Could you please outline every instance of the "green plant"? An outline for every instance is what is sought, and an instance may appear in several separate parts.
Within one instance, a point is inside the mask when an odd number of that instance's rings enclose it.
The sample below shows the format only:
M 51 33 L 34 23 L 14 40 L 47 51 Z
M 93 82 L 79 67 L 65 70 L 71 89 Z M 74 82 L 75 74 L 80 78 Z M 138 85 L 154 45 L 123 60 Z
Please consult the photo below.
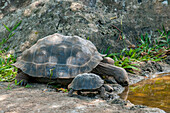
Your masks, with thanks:
M 169 34 L 170 36 L 170 31 L 165 31 L 165 29 L 163 26 L 163 31 L 158 30 L 161 36 L 156 39 L 155 42 L 157 43 L 153 43 L 153 41 L 152 36 L 147 33 L 145 35 L 141 35 L 140 40 L 139 39 L 140 44 L 135 49 L 129 48 L 131 49 L 125 47 L 120 53 L 112 53 L 106 56 L 113 58 L 114 62 L 115 60 L 115 65 L 123 68 L 127 70 L 127 71 L 134 72 L 131 70 L 138 70 L 138 68 L 139 64 L 134 64 L 133 62 L 150 61 L 161 61 L 165 59 L 166 57 L 165 52 L 166 54 L 166 49 L 169 49 L 170 41 Z M 108 49 L 110 49 L 110 46 L 107 50 L 106 52 L 108 52 Z
M 24 87 L 27 88 L 31 88 L 32 86 L 28 84 Z
M 68 91 L 68 89 L 62 88 L 58 88 L 57 91 L 65 93 L 69 92 Z
M 106 56 L 109 57 L 113 58 L 114 62 L 115 61 L 114 65 L 121 67 L 127 70 L 128 71 L 133 73 L 132 69 L 136 70 L 140 70 L 136 67 L 140 65 L 136 64 L 133 64 L 134 61 L 135 63 L 135 59 L 128 57 L 130 56 L 125 56 L 121 55 L 124 53 L 122 52 L 120 53 L 113 53 Z
M 140 55 L 143 51 L 144 52 L 147 54 L 150 54 L 150 51 L 153 49 L 152 44 L 152 40 L 150 34 L 149 36 L 147 32 L 145 35 L 141 35 L 140 40 L 140 45 L 138 45 L 137 53 L 138 51 Z
M 0 56 L 0 81 L 9 81 L 7 82 L 12 81 L 13 81 L 15 76 L 17 74 L 16 70 L 17 72 L 17 68 L 13 67 L 14 66 L 10 65 L 16 61 L 16 58 L 12 55 L 9 55 L 5 56 Z
M 12 84 L 11 86 L 11 83 L 9 83 L 6 89 L 8 90 L 12 90 L 10 89 L 14 88 L 14 86 L 16 86 L 20 84 L 23 80 L 22 80 L 19 82 L 18 83 L 16 79 L 14 82 L 15 82 L 15 85 Z M 28 88 L 33 87 L 30 85 L 28 84 L 25 86 L 23 87 Z
M 138 48 L 135 49 L 137 54 L 136 56 L 137 60 L 142 61 L 149 61 L 147 60 L 155 61 L 159 61 L 164 60 L 166 56 L 165 53 L 166 52 L 165 45 L 166 45 L 169 43 L 167 42 L 169 40 L 168 37 L 169 33 L 167 32 L 165 38 L 167 41 L 166 41 L 164 40 L 165 41 L 158 40 L 160 41 L 156 40 L 160 38 L 156 38 L 155 41 L 155 43 L 154 43 L 152 38 L 150 34 L 149 36 L 147 32 L 145 35 L 141 35 L 140 41 L 140 45 L 139 43 Z
M 5 89 L 10 90 L 15 86 L 13 84 L 11 87 L 11 83 L 9 83 L 7 88 Z M 17 81 L 18 80 L 15 80 L 15 85 L 19 85 L 22 81 L 21 80 L 18 84 Z
M 155 39 L 156 47 L 159 48 L 165 47 L 170 48 L 170 37 L 169 39 L 170 34 L 170 30 L 168 31 L 166 31 L 164 25 L 163 27 L 163 31 L 161 31 L 158 29 L 159 34 L 160 32 L 160 36 L 159 37 Z
M 9 46 L 5 48 L 3 48 L 3 46 L 6 42 L 7 43 L 8 40 L 13 36 L 14 36 L 15 33 L 14 32 L 18 27 L 21 23 L 23 21 L 18 21 L 20 22 L 16 22 L 16 23 L 12 29 L 10 31 L 9 27 L 8 27 L 4 24 L 3 24 L 7 31 L 8 29 L 9 33 L 9 34 L 7 38 L 3 38 L 1 42 L 0 43 L 0 52 L 1 50 L 0 54 L 1 53 L 7 51 L 9 48 Z M 5 51 L 4 51 L 4 50 L 5 50 Z
M 56 68 L 52 68 L 51 70 L 50 68 L 50 80 L 53 75 L 53 70 Z
M 13 81 L 17 72 L 17 68 L 14 67 L 10 64 L 12 64 L 16 61 L 16 57 L 13 55 L 8 54 L 4 53 L 9 49 L 9 46 L 5 47 L 4 46 L 5 42 L 6 44 L 11 37 L 12 39 L 12 35 L 13 37 L 15 33 L 14 32 L 21 23 L 21 21 L 17 22 L 16 22 L 15 26 L 11 29 L 10 29 L 4 24 L 3 23 L 4 27 L 8 30 L 6 31 L 9 31 L 9 34 L 7 38 L 3 38 L 1 42 L 0 43 L 0 81 L 9 81 L 7 82 Z
M 104 52 L 104 48 L 101 53 L 102 54 L 108 54 L 109 51 L 111 46 L 109 46 Z

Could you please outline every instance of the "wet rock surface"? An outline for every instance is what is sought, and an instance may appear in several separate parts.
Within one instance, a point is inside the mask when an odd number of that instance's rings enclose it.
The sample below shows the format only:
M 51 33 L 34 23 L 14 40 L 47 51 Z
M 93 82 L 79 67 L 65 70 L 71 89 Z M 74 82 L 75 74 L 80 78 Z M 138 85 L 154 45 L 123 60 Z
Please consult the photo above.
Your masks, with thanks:
M 109 53 L 113 52 L 117 52 L 126 46 L 133 44 L 138 45 L 138 37 L 143 33 L 149 32 L 149 36 L 156 37 L 158 33 L 156 30 L 158 29 L 162 29 L 162 23 L 165 27 L 167 31 L 170 26 L 170 15 L 168 11 L 170 7 L 166 4 L 163 3 L 156 0 L 151 1 L 147 0 L 140 2 L 141 1 L 131 0 L 124 1 L 120 0 L 58 0 L 35 0 L 31 1 L 27 0 L 24 1 L 20 0 L 12 1 L 14 0 L 1 0 L 0 19 L 0 23 L 6 24 L 10 28 L 12 28 L 17 20 L 22 20 L 22 24 L 20 26 L 16 31 L 15 36 L 9 40 L 9 41 L 5 46 L 10 45 L 11 49 L 14 49 L 17 54 L 20 53 L 31 46 L 39 39 L 51 34 L 56 33 L 60 33 L 64 35 L 77 35 L 83 38 L 91 40 L 97 47 L 99 51 L 104 53 L 109 46 Z M 3 38 L 9 36 L 4 26 L 0 26 L 0 34 L 1 32 L 0 41 Z M 120 35 L 122 29 L 124 36 L 124 41 Z

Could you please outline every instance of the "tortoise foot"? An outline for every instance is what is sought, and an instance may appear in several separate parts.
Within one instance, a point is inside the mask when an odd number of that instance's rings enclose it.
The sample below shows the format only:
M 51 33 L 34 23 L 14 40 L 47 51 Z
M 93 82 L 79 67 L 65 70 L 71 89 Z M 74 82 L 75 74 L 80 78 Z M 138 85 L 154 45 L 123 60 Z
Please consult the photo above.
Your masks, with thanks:
M 26 86 L 28 82 L 29 78 L 29 76 L 22 72 L 21 72 L 19 73 L 18 73 L 15 79 L 17 80 L 17 84 L 22 86 Z
M 106 88 L 102 87 L 97 91 L 100 93 L 100 97 L 104 99 L 105 100 L 107 100 L 109 97 L 109 95 L 105 93 L 105 89 Z

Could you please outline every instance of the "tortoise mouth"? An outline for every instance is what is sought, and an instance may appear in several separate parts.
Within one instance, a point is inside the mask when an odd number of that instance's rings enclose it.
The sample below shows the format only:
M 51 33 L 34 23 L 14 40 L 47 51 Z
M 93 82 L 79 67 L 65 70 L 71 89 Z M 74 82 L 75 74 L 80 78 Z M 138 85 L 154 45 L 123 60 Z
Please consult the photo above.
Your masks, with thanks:
M 125 82 L 120 85 L 124 87 L 129 85 L 129 84 L 126 80 Z
M 129 82 L 127 81 L 122 82 L 116 81 L 117 83 L 124 87 L 128 86 L 129 84 Z

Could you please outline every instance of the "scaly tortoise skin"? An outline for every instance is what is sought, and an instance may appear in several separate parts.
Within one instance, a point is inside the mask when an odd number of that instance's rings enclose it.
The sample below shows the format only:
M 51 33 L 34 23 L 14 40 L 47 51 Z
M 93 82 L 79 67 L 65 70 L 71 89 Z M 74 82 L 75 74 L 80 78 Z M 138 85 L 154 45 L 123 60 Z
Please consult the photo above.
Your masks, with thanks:
M 31 81 L 42 82 L 51 82 L 59 83 L 64 85 L 68 85 L 73 79 L 73 78 L 79 74 L 91 72 L 96 73 L 103 76 L 104 75 L 113 76 L 117 82 L 123 86 L 127 86 L 129 82 L 128 76 L 126 71 L 122 68 L 117 67 L 112 65 L 114 61 L 113 60 L 108 58 L 104 58 L 104 55 L 100 54 L 92 42 L 88 40 L 86 40 L 77 36 L 66 36 L 59 34 L 56 33 L 54 34 L 38 40 L 38 42 L 28 49 L 24 51 L 20 57 L 18 57 L 17 62 L 12 65 L 16 66 L 19 69 L 18 74 L 15 79 L 19 82 L 21 81 L 21 85 L 25 85 L 29 82 Z
M 103 99 L 107 99 L 109 95 L 108 96 L 105 92 L 105 90 L 111 92 L 113 89 L 105 84 L 104 85 L 104 81 L 97 75 L 92 73 L 82 73 L 84 74 L 80 74 L 75 77 L 69 86 L 70 92 L 69 90 L 68 96 L 73 96 L 73 92 L 76 91 L 77 91 L 78 96 L 80 93 L 81 95 L 81 91 L 98 91 L 100 95 Z

